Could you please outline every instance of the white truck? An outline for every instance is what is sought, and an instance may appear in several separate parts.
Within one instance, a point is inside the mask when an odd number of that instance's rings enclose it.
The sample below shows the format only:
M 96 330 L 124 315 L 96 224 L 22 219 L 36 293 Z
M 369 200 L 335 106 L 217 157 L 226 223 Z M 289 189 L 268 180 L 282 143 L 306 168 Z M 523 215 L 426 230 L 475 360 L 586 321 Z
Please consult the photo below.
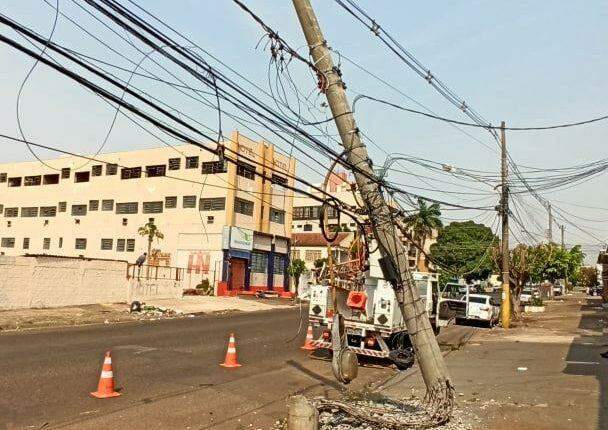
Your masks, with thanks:
M 344 318 L 344 325 L 349 350 L 361 355 L 390 359 L 400 370 L 413 365 L 414 355 L 403 317 L 398 306 L 392 286 L 384 279 L 366 276 L 365 291 L 350 291 L 325 285 L 312 285 L 310 291 L 309 322 L 322 330 L 321 336 L 312 342 L 315 347 L 332 349 L 331 337 L 335 303 L 339 312 Z M 429 317 L 436 333 L 438 333 L 441 326 L 447 325 L 447 321 L 439 318 L 435 311 L 437 307 L 437 275 L 432 273 L 413 272 L 412 277 L 426 308 Z

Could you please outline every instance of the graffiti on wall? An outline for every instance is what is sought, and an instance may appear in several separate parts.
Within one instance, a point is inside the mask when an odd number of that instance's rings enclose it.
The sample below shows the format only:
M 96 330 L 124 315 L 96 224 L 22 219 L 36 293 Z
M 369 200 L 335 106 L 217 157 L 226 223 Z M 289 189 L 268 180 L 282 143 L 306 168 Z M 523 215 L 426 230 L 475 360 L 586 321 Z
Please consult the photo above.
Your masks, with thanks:
M 210 254 L 205 251 L 195 251 L 190 253 L 188 260 L 188 268 L 187 266 L 188 273 L 203 274 L 208 274 L 210 266 Z

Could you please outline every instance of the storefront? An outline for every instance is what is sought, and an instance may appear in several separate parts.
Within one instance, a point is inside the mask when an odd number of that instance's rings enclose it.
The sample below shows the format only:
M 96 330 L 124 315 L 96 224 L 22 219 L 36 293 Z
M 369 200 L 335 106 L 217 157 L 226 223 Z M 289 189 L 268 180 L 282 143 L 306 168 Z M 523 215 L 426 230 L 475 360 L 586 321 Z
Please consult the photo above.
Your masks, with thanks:
M 222 281 L 218 285 L 218 295 L 254 294 L 260 291 L 274 291 L 285 297 L 291 296 L 289 289 L 289 278 L 286 273 L 289 265 L 289 240 L 283 237 L 275 236 L 237 227 L 224 226 L 222 239 L 223 259 Z

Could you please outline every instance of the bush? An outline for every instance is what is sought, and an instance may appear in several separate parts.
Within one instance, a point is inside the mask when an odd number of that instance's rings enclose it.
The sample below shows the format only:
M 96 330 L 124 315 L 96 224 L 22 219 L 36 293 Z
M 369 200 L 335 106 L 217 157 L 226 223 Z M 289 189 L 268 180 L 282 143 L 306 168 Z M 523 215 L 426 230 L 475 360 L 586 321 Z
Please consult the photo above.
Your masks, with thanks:
M 529 302 L 529 306 L 543 306 L 543 302 L 541 298 L 539 297 L 533 297 Z
M 213 293 L 213 288 L 210 283 L 208 279 L 202 279 L 201 282 L 196 287 L 197 290 L 202 290 L 202 292 L 206 295 L 212 295 Z

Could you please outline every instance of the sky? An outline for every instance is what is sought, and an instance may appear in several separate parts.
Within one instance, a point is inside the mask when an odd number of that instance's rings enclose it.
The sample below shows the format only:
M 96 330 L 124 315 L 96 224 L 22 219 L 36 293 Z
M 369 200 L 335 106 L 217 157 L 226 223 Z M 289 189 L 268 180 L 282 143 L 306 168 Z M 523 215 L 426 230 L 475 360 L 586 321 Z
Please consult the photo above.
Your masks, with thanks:
M 607 114 L 607 94 L 608 58 L 605 47 L 608 39 L 608 2 L 590 0 L 583 2 L 559 1 L 436 1 L 416 2 L 359 0 L 359 4 L 431 71 L 493 124 L 505 120 L 508 126 L 534 126 L 582 120 Z M 409 99 L 371 78 L 363 69 L 382 77 L 408 96 L 442 116 L 467 121 L 465 117 L 389 51 L 379 41 L 332 0 L 312 0 L 328 44 L 343 56 L 340 65 L 350 98 L 362 93 L 414 108 L 420 108 Z M 39 64 L 24 87 L 20 103 L 20 116 L 25 136 L 34 141 L 85 154 L 94 154 L 101 146 L 115 111 L 96 96 Z M 464 168 L 499 172 L 498 148 L 487 132 L 466 129 L 484 145 L 451 126 L 366 101 L 358 101 L 355 114 L 360 129 L 377 144 L 369 149 L 376 166 L 382 163 L 387 153 L 404 153 Z M 265 90 L 269 88 L 269 57 L 259 26 L 232 1 L 147 0 L 144 7 Z M 507 137 L 508 152 L 519 165 L 543 168 L 559 168 L 607 158 L 608 121 L 589 126 L 549 132 L 508 132 Z M 606 173 L 571 189 L 542 195 L 568 214 L 565 237 L 567 244 L 582 243 L 591 263 L 597 252 L 599 239 L 608 239 L 608 198 Z M 0 132 L 17 137 L 16 103 L 18 90 L 33 60 L 0 43 Z M 305 43 L 291 1 L 249 0 L 244 2 L 302 54 L 306 55 Z M 0 12 L 48 37 L 55 14 L 44 0 L 3 0 Z M 134 68 L 60 17 L 52 40 L 90 55 L 103 58 L 129 69 Z M 101 152 L 156 147 L 160 143 L 120 116 Z M 217 113 L 161 86 L 136 77 L 131 82 L 183 109 L 213 130 L 217 129 Z M 129 57 L 139 61 L 142 57 L 95 21 L 75 1 L 59 0 L 59 9 Z M 476 197 L 421 190 L 429 185 L 409 175 L 395 173 L 389 178 L 425 196 L 462 204 Z M 322 97 L 314 92 L 314 81 L 302 64 L 290 64 L 293 80 L 302 93 L 308 95 L 323 119 Z M 0 163 L 34 159 L 25 146 L 0 139 Z M 529 196 L 520 204 L 530 213 L 527 226 L 541 236 L 548 216 Z M 490 225 L 496 218 L 493 212 L 443 211 L 447 221 L 470 217 Z M 303 159 L 299 171 L 305 177 L 318 180 L 305 157 L 287 145 L 283 149 Z M 224 117 L 223 131 L 238 128 L 247 134 L 239 125 Z M 490 195 L 478 204 L 495 204 L 496 197 Z M 2 26 L 0 34 L 19 38 L 12 31 Z M 147 59 L 141 64 L 155 71 L 161 70 Z M 554 226 L 554 239 L 559 239 L 558 228 Z M 41 157 L 50 158 L 56 155 L 42 152 Z

